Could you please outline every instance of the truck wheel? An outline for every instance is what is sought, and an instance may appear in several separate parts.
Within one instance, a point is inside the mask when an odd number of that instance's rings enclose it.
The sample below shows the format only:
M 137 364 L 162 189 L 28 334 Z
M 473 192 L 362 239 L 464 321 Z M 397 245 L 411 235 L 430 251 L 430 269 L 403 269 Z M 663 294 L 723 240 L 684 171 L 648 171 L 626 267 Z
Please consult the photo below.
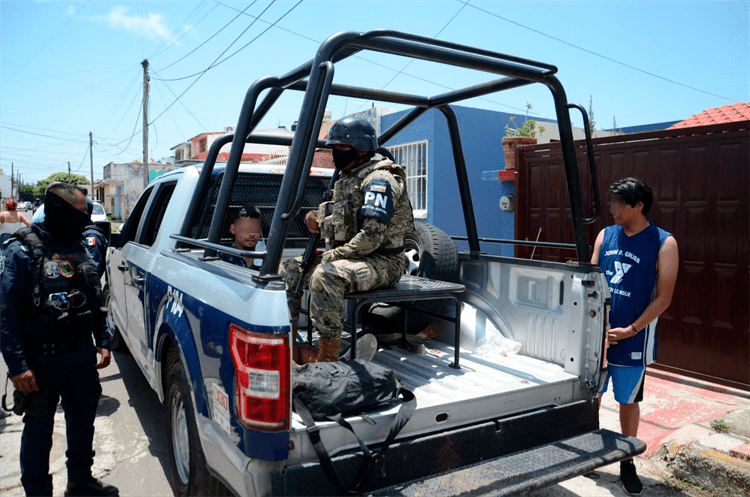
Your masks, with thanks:
M 170 483 L 176 496 L 201 495 L 208 495 L 211 476 L 207 469 L 205 458 L 200 444 L 189 386 L 182 361 L 177 361 L 168 373 L 167 382 L 167 425 L 170 437 L 170 464 L 171 474 Z
M 406 259 L 405 274 L 433 279 L 453 282 L 458 281 L 458 254 L 455 244 L 445 232 L 430 224 L 417 221 L 415 225 L 415 232 L 405 233 L 404 242 Z

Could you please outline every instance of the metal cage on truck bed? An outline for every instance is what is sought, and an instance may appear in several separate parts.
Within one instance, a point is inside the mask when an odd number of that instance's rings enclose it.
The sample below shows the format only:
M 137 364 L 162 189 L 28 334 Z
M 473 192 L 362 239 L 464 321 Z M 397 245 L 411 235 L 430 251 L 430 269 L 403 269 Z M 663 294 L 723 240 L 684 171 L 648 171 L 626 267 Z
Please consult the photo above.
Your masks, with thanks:
M 261 78 L 248 89 L 234 134 L 225 135 L 215 141 L 210 148 L 179 240 L 187 244 L 201 202 L 208 194 L 212 170 L 221 148 L 231 142 L 231 148 L 221 187 L 219 191 L 205 247 L 219 243 L 230 200 L 245 143 L 260 143 L 292 146 L 269 231 L 267 250 L 256 255 L 264 260 L 256 279 L 276 279 L 279 265 L 291 222 L 303 207 L 308 176 L 315 148 L 326 148 L 325 142 L 318 139 L 328 96 L 333 95 L 368 99 L 413 106 L 411 110 L 378 137 L 381 146 L 429 109 L 437 109 L 444 115 L 448 123 L 468 242 L 471 252 L 480 252 L 480 246 L 457 118 L 450 105 L 468 99 L 537 83 L 547 86 L 553 95 L 559 129 L 578 263 L 589 263 L 590 253 L 585 226 L 598 217 L 600 206 L 586 112 L 580 105 L 567 103 L 565 91 L 556 76 L 557 68 L 553 65 L 463 45 L 390 30 L 377 30 L 364 33 L 344 32 L 333 35 L 322 43 L 314 58 L 283 76 Z M 501 76 L 491 81 L 428 97 L 353 86 L 333 84 L 335 64 L 363 50 L 410 57 Z M 254 134 L 254 130 L 285 90 L 303 91 L 304 96 L 294 138 Z M 571 107 L 580 110 L 584 120 L 596 210 L 593 217 L 585 218 L 569 113 Z M 269 91 L 259 104 L 258 99 L 263 91 Z

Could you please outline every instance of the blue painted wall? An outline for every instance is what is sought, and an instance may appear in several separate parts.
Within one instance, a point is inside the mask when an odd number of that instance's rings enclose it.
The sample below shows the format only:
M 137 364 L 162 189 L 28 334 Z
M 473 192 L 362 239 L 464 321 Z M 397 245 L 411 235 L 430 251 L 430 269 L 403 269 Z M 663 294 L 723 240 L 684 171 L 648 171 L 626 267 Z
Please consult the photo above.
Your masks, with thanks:
M 498 205 L 502 195 L 515 194 L 513 182 L 482 180 L 483 171 L 497 171 L 505 168 L 501 139 L 505 136 L 505 126 L 510 123 L 509 117 L 516 116 L 516 123 L 523 123 L 524 116 L 458 106 L 452 106 L 458 119 L 479 236 L 487 238 L 514 239 L 514 213 L 503 212 Z M 455 171 L 452 148 L 446 119 L 441 112 L 433 109 L 427 112 L 383 146 L 392 146 L 428 139 L 428 216 L 427 221 L 453 236 L 467 236 Z M 513 246 L 483 243 L 480 248 L 487 253 L 508 256 L 513 256 Z M 381 117 L 381 130 L 385 130 L 408 111 L 403 111 Z M 468 250 L 467 242 L 456 242 L 459 250 Z

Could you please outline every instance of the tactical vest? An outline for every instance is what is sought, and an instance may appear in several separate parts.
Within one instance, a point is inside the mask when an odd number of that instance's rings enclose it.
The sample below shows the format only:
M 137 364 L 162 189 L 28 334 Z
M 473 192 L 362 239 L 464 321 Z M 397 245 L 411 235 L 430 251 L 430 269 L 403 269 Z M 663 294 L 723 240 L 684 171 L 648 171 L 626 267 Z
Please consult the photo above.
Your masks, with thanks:
M 322 221 L 320 225 L 321 233 L 326 242 L 326 248 L 330 249 L 343 245 L 353 238 L 361 228 L 363 219 L 359 214 L 364 201 L 364 187 L 372 181 L 389 182 L 393 203 L 393 214 L 390 220 L 384 241 L 376 252 L 385 255 L 402 252 L 405 234 L 414 230 L 412 209 L 407 189 L 405 168 L 387 159 L 381 160 L 373 160 L 354 170 L 349 175 L 344 175 L 335 183 L 332 201 L 321 203 L 318 216 Z
M 96 266 L 89 260 L 83 244 L 75 247 L 72 253 L 60 253 L 47 249 L 37 235 L 29 227 L 16 232 L 13 236 L 32 250 L 32 301 L 25 309 L 26 316 L 39 322 L 40 326 L 34 326 L 29 338 L 38 345 L 51 343 L 62 344 L 74 344 L 90 337 L 93 330 L 95 319 L 101 319 L 106 313 Z

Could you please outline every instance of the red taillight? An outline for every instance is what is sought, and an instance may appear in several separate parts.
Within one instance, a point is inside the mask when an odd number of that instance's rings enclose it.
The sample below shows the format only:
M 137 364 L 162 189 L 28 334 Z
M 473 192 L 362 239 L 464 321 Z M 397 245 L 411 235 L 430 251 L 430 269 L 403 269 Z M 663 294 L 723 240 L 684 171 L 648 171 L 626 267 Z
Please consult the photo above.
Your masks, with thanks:
M 236 373 L 237 385 L 235 393 L 235 400 L 240 421 L 247 426 L 265 431 L 281 431 L 289 429 L 290 355 L 287 335 L 274 335 L 251 332 L 234 325 L 230 325 L 229 335 L 231 354 Z

